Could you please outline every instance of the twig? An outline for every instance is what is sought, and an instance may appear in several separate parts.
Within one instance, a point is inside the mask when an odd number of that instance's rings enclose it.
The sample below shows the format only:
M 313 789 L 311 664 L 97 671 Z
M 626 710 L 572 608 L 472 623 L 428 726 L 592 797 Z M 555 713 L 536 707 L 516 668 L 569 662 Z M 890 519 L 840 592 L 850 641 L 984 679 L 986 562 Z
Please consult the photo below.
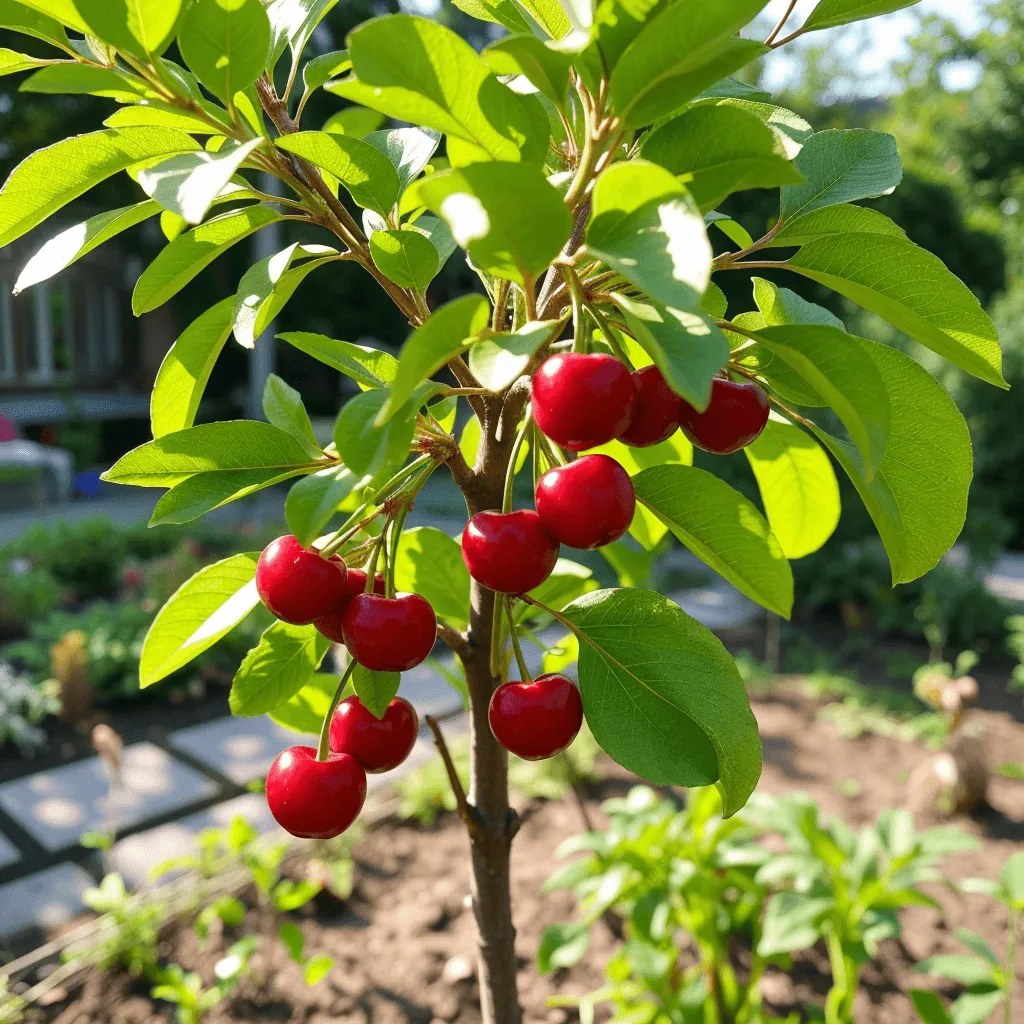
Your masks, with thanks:
M 437 624 L 437 635 L 455 654 L 461 658 L 469 655 L 470 647 L 467 636 L 439 618 Z
M 433 733 L 436 748 L 441 757 L 456 800 L 458 811 L 474 842 L 482 841 L 485 837 L 483 824 L 476 809 L 470 805 L 461 780 L 455 768 L 452 757 L 438 722 L 433 716 L 427 715 L 424 720 Z
M 765 40 L 765 45 L 771 46 L 774 41 L 784 27 L 789 18 L 792 14 L 797 4 L 797 0 L 790 0 L 790 3 L 779 21 Z

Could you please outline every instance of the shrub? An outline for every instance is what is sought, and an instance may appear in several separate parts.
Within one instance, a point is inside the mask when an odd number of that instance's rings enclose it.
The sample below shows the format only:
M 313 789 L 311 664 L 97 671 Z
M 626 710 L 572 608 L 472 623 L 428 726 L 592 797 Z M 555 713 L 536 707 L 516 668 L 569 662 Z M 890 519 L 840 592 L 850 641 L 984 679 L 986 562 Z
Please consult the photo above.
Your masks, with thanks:
M 45 734 L 37 725 L 47 716 L 58 713 L 60 709 L 60 701 L 48 690 L 33 684 L 28 678 L 16 675 L 10 666 L 0 662 L 0 750 L 8 743 L 17 747 L 23 755 L 32 755 L 45 741 Z

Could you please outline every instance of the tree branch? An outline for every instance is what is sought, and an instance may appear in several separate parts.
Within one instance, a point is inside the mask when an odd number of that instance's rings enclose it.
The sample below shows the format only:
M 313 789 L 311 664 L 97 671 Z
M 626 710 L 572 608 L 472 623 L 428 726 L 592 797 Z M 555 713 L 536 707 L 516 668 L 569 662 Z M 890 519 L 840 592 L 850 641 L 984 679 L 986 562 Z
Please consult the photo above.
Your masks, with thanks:
M 765 40 L 765 45 L 771 46 L 784 27 L 795 8 L 797 4 L 797 0 L 790 0 L 787 8 L 779 21 Z
M 437 624 L 437 635 L 460 659 L 468 655 L 470 648 L 467 636 L 439 618 Z
M 481 841 L 483 834 L 483 826 L 478 814 L 468 801 L 464 787 L 454 765 L 453 760 L 438 722 L 433 716 L 427 715 L 424 720 L 433 733 L 436 748 L 441 757 L 455 797 L 459 814 L 474 841 Z

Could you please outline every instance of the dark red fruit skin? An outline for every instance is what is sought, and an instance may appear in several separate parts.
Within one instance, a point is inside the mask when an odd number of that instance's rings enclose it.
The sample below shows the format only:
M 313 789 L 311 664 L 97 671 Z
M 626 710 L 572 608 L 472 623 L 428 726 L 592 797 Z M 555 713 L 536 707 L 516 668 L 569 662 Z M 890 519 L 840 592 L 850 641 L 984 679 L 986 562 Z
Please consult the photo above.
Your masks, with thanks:
M 353 597 L 342 616 L 343 640 L 351 656 L 357 663 L 370 670 L 397 672 L 407 671 L 423 662 L 432 650 L 436 637 L 436 616 L 428 601 L 418 594 L 403 594 L 391 599 L 375 594 L 364 594 Z
M 266 795 L 269 808 L 277 823 L 294 837 L 314 839 L 330 839 L 342 833 L 354 822 L 363 806 L 367 787 L 365 771 L 355 758 L 347 754 L 331 754 L 326 762 L 317 762 L 314 748 L 306 746 L 294 746 L 283 751 L 272 764 L 266 779 Z
M 257 564 L 255 579 L 258 592 L 263 603 L 278 619 L 293 624 L 308 625 L 329 611 L 343 595 L 347 574 L 345 563 L 337 555 L 327 560 L 316 552 L 302 547 L 294 536 L 286 535 L 271 542 L 262 552 Z
M 630 477 L 616 460 L 605 454 L 583 455 L 567 465 L 553 468 L 543 474 L 537 484 L 535 499 L 537 513 L 548 532 L 560 542 L 574 548 L 591 549 L 600 547 L 615 541 L 627 531 L 632 521 L 636 506 L 635 490 Z
M 678 429 L 682 400 L 670 387 L 657 367 L 652 364 L 634 372 L 632 376 L 638 398 L 636 410 L 628 427 L 619 436 L 619 440 L 632 447 L 647 447 L 665 441 Z
M 358 696 L 353 695 L 343 700 L 335 711 L 329 730 L 330 749 L 336 753 L 346 753 L 355 758 L 368 774 L 390 771 L 403 763 L 412 751 L 418 733 L 419 723 L 416 711 L 408 701 L 398 696 L 392 699 L 382 719 L 378 719 L 367 709 Z
M 470 519 L 463 533 L 461 542 L 464 561 L 471 576 L 485 587 L 498 593 L 521 594 L 538 587 L 550 575 L 558 559 L 559 544 L 545 529 L 537 513 L 532 510 L 519 510 L 508 513 L 486 511 L 478 513 Z
M 764 428 L 769 416 L 769 400 L 765 391 L 754 382 L 739 382 L 717 377 L 712 380 L 711 398 L 707 409 L 703 414 L 683 400 L 679 420 L 682 430 L 692 443 L 706 451 L 716 454 L 730 454 L 746 446 L 756 439 Z
M 505 682 L 494 692 L 489 707 L 489 721 L 494 736 L 505 749 L 526 760 L 538 760 L 554 756 L 567 748 L 575 738 L 583 722 L 583 706 L 579 691 L 567 677 L 557 674 L 539 676 L 531 682 Z
M 346 584 L 341 598 L 327 614 L 316 619 L 314 624 L 323 635 L 334 642 L 340 644 L 344 643 L 342 621 L 344 612 L 353 597 L 365 591 L 366 583 L 366 571 L 350 568 L 347 573 Z M 387 590 L 384 576 L 378 573 L 375 577 L 373 592 L 383 596 Z
M 532 389 L 532 409 L 536 424 L 546 436 L 569 450 L 582 451 L 615 439 L 630 425 L 637 403 L 636 387 L 627 367 L 609 354 L 559 353 L 548 358 L 534 374 Z

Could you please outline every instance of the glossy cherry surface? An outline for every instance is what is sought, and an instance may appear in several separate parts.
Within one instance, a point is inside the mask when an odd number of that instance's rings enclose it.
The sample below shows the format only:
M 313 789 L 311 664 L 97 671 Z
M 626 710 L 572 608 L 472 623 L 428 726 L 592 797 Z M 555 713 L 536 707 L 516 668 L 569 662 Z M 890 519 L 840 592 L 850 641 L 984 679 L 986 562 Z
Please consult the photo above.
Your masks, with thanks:
M 637 405 L 630 425 L 619 435 L 619 440 L 633 447 L 647 447 L 665 441 L 678 429 L 682 400 L 669 386 L 659 369 L 652 364 L 634 372 L 632 377 L 637 393 Z
M 749 381 L 739 382 L 717 377 L 712 380 L 711 398 L 707 410 L 701 414 L 687 402 L 682 403 L 679 422 L 686 436 L 696 445 L 706 451 L 717 454 L 730 454 L 746 446 L 756 439 L 765 427 L 769 416 L 769 400 L 767 394 L 758 384 Z
M 507 513 L 488 511 L 478 513 L 470 519 L 462 535 L 462 550 L 464 561 L 471 576 L 488 589 L 501 593 L 520 594 L 536 588 L 550 575 L 558 559 L 559 544 L 545 529 L 537 512 L 530 510 L 518 510 Z
M 343 595 L 327 614 L 316 619 L 314 623 L 319 631 L 329 639 L 338 644 L 344 643 L 342 620 L 345 611 L 352 598 L 364 592 L 366 587 L 366 571 L 357 569 L 348 569 Z M 386 590 L 385 577 L 378 573 L 375 578 L 373 592 L 383 596 Z
M 375 594 L 362 593 L 352 598 L 342 616 L 343 641 L 357 663 L 370 670 L 398 672 L 406 671 L 422 663 L 431 652 L 436 638 L 436 616 L 427 599 L 417 594 L 401 594 L 391 599 Z
M 606 545 L 621 537 L 628 529 L 632 521 L 636 505 L 635 491 L 630 477 L 616 460 L 605 454 L 583 455 L 564 466 L 552 468 L 542 475 L 537 484 L 535 499 L 537 512 L 546 530 L 560 542 L 575 548 L 590 549 Z
M 332 719 L 329 731 L 330 749 L 337 753 L 346 753 L 355 758 L 368 773 L 378 773 L 392 770 L 404 762 L 412 750 L 416 740 L 419 724 L 417 713 L 408 701 L 400 697 L 393 697 L 382 719 L 376 718 L 357 696 L 353 695 L 341 701 Z
M 367 788 L 365 771 L 355 758 L 347 754 L 331 754 L 325 762 L 316 761 L 316 750 L 307 746 L 294 746 L 283 751 L 272 764 L 266 779 L 266 797 L 270 811 L 279 825 L 292 835 L 300 838 L 329 839 L 341 834 L 354 822 L 364 803 Z
M 583 719 L 583 706 L 579 692 L 571 680 L 560 674 L 542 675 L 530 682 L 507 682 L 496 688 L 489 706 L 489 721 L 494 736 L 504 748 L 526 760 L 538 760 L 553 756 L 567 748 L 579 732 Z
M 273 540 L 263 551 L 258 560 L 255 577 L 257 590 L 264 605 L 279 619 L 292 624 L 309 624 L 331 610 L 344 593 L 347 574 L 345 564 L 337 555 L 328 560 L 316 552 L 303 547 L 294 536 L 286 535 Z
M 586 354 L 569 352 L 550 356 L 535 372 L 532 388 L 532 409 L 536 424 L 547 437 L 570 450 L 580 451 L 614 440 L 628 427 L 633 417 L 637 401 L 636 387 L 627 367 L 612 356 L 604 353 Z

